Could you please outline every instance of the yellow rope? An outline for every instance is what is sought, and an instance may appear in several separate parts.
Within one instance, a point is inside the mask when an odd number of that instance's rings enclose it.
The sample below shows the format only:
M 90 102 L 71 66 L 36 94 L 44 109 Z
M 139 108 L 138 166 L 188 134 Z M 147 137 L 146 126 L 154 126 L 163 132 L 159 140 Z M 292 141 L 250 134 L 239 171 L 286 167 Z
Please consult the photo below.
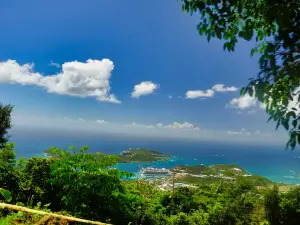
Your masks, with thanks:
M 47 215 L 58 218 L 63 219 L 70 221 L 82 222 L 83 223 L 101 225 L 112 225 L 110 224 L 109 224 L 93 221 L 81 219 L 73 217 L 61 215 L 53 213 L 50 213 L 42 211 L 31 209 L 25 207 L 13 205 L 12 204 L 0 203 L 0 207 L 2 208 L 6 208 L 10 210 L 20 211 L 30 213 L 43 215 Z

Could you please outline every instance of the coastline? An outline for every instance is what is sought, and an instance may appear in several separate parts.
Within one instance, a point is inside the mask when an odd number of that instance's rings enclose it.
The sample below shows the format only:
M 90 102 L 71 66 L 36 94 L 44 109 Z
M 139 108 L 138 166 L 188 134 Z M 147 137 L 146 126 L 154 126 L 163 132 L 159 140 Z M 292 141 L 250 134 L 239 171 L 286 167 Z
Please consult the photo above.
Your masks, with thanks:
M 125 163 L 127 162 L 118 163 L 117 167 L 131 172 L 136 174 L 139 170 L 139 166 L 145 166 L 143 167 L 151 166 L 159 168 L 166 168 L 168 169 L 178 165 L 182 164 L 190 166 L 202 163 L 208 166 L 215 164 L 229 164 L 235 162 L 240 165 L 249 173 L 253 174 L 257 174 L 269 179 L 273 182 L 278 184 L 295 185 L 300 184 L 300 179 L 295 176 L 296 171 L 300 171 L 300 164 L 299 157 L 294 155 L 290 153 L 286 154 L 286 152 L 274 151 L 274 154 L 268 157 L 276 157 L 276 161 L 274 160 L 264 160 L 265 152 L 259 153 L 256 151 L 252 153 L 255 157 L 255 163 L 248 163 L 252 161 L 250 157 L 250 151 L 244 152 L 247 154 L 243 157 L 237 157 L 238 151 L 234 155 L 228 154 L 228 150 L 225 149 L 223 154 L 221 150 L 213 152 L 214 151 L 208 153 L 202 150 L 197 152 L 189 150 L 187 156 L 183 157 L 182 155 L 176 154 L 172 154 L 172 157 L 167 160 L 162 160 L 143 162 L 135 162 Z M 43 152 L 40 154 L 29 154 L 32 156 L 46 157 Z M 285 163 L 284 158 L 286 158 L 289 157 L 292 163 Z M 296 165 L 296 168 L 291 166 L 292 164 Z M 162 150 L 166 148 L 161 147 Z M 277 160 L 279 163 L 275 164 Z M 256 155 L 259 156 L 257 159 Z
M 139 173 L 140 168 L 145 167 L 149 167 L 149 166 L 157 168 L 163 168 L 170 169 L 176 166 L 182 165 L 184 161 L 185 162 L 189 161 L 191 163 L 186 163 L 183 165 L 190 166 L 195 166 L 201 164 L 202 164 L 209 167 L 214 165 L 216 165 L 212 163 L 208 164 L 200 163 L 198 159 L 193 161 L 189 160 L 186 160 L 182 157 L 180 157 L 175 155 L 170 158 L 170 159 L 162 161 L 158 160 L 159 161 L 145 162 L 137 162 L 123 163 L 119 163 L 117 164 L 117 168 L 125 170 L 129 170 L 131 172 L 135 174 Z M 292 182 L 274 180 L 273 181 L 272 176 L 267 176 L 263 174 L 258 173 L 254 173 L 250 170 L 246 169 L 245 168 L 241 166 L 246 173 L 254 175 L 261 176 L 271 181 L 275 184 L 286 186 L 291 186 L 300 185 L 300 178 L 294 177 L 291 176 Z M 229 165 L 233 163 L 231 163 L 224 163 L 224 165 Z

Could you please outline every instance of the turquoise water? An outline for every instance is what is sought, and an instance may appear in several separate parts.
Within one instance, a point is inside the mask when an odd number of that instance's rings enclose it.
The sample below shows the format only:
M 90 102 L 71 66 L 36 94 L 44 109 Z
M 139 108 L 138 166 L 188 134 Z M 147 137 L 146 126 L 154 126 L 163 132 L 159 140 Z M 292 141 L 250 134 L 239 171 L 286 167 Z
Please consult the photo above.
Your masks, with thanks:
M 179 165 L 187 165 L 206 164 L 204 165 L 236 163 L 251 173 L 262 175 L 276 182 L 283 182 L 287 183 L 300 184 L 300 179 L 294 176 L 295 172 L 300 172 L 300 151 L 296 150 L 293 152 L 284 150 L 284 143 L 280 146 L 261 146 L 234 144 L 230 144 L 206 142 L 197 142 L 174 140 L 165 140 L 143 139 L 116 137 L 93 137 L 89 136 L 83 137 L 74 137 L 71 135 L 39 134 L 27 133 L 26 135 L 14 134 L 12 138 L 16 145 L 16 151 L 19 157 L 23 156 L 28 157 L 38 155 L 43 157 L 43 150 L 53 145 L 65 148 L 69 145 L 72 144 L 78 147 L 85 145 L 89 146 L 91 152 L 95 152 L 99 151 L 105 153 L 119 153 L 124 150 L 130 148 L 147 148 L 155 150 L 175 156 L 173 159 L 165 162 L 159 162 L 143 165 L 144 166 L 151 166 L 159 168 L 170 168 Z M 135 173 L 139 171 L 139 165 L 135 163 L 129 164 L 119 164 L 118 168 Z
M 252 154 L 243 153 L 244 157 L 248 157 L 246 158 L 240 157 L 235 154 L 233 155 L 215 155 L 203 154 L 200 158 L 195 158 L 188 156 L 185 157 L 181 156 L 176 156 L 172 159 L 164 162 L 142 163 L 118 164 L 117 168 L 123 170 L 129 171 L 137 175 L 140 167 L 144 167 L 151 166 L 157 168 L 171 168 L 175 166 L 182 165 L 190 165 L 203 164 L 207 165 L 218 164 L 224 164 L 235 163 L 243 167 L 249 173 L 262 175 L 275 182 L 281 182 L 293 184 L 300 184 L 300 178 L 295 178 L 295 172 L 300 172 L 300 159 L 294 158 L 293 154 L 281 154 L 273 156 L 258 158 L 258 157 L 262 157 L 263 154 L 257 154 L 257 157 L 253 157 Z M 197 156 L 200 156 L 199 152 Z

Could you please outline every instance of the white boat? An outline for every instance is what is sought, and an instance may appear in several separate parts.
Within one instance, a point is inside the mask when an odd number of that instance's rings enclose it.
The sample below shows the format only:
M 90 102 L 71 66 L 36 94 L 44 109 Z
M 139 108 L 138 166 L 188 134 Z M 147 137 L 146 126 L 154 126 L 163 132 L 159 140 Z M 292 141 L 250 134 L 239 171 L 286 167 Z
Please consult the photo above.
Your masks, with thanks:
M 140 174 L 146 176 L 157 176 L 161 175 L 159 176 L 166 175 L 172 175 L 171 171 L 167 169 L 163 168 L 162 169 L 150 167 L 146 167 L 148 168 L 143 168 L 140 170 Z

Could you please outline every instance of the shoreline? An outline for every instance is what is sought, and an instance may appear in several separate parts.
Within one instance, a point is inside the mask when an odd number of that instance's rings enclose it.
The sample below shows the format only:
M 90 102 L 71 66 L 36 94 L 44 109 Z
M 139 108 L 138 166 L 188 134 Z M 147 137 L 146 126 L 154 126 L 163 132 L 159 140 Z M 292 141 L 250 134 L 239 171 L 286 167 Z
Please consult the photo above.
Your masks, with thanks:
M 151 166 L 157 168 L 162 168 L 171 169 L 172 167 L 181 165 L 192 166 L 199 165 L 201 160 L 199 157 L 195 158 L 196 157 L 184 157 L 176 155 L 169 155 L 156 151 L 150 150 L 148 151 L 154 152 L 158 154 L 162 154 L 162 156 L 166 155 L 168 157 L 161 160 L 141 161 L 138 160 L 129 162 L 119 162 L 116 167 L 133 173 L 134 173 L 136 177 L 141 167 L 146 167 Z M 254 172 L 250 169 L 246 169 L 242 167 L 245 172 L 263 177 L 271 181 L 275 184 L 282 185 L 300 185 L 300 178 L 290 175 L 284 175 L 282 180 L 272 178 L 272 176 L 260 173 Z M 216 163 L 204 163 L 202 164 L 209 167 L 213 165 L 218 164 L 230 165 L 230 163 L 226 163 L 220 162 L 220 157 L 217 156 Z M 36 156 L 39 157 L 50 157 L 44 152 L 38 155 L 33 155 L 32 157 Z M 288 176 L 292 181 L 285 180 Z M 138 148 L 136 149 L 130 149 L 133 150 L 138 150 L 143 148 Z M 112 154 L 119 156 L 123 151 L 118 154 Z M 218 156 L 225 156 L 223 155 L 218 154 Z M 293 175 L 297 174 L 294 171 Z M 241 165 L 238 162 L 237 165 Z M 216 156 L 216 154 L 213 155 Z

